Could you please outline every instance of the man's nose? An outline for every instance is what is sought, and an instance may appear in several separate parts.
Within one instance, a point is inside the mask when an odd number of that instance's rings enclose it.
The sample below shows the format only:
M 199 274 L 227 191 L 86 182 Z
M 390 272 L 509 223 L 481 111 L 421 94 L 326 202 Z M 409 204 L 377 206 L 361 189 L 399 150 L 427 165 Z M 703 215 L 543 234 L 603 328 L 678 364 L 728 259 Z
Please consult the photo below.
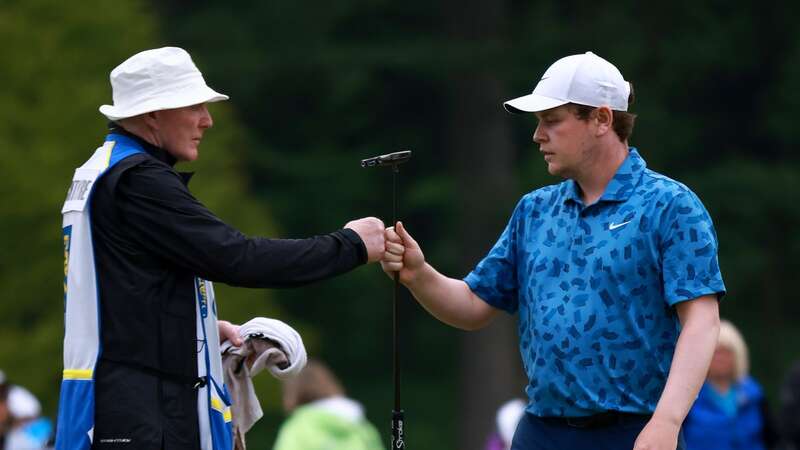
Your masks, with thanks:
M 540 125 L 537 125 L 537 126 L 533 134 L 533 141 L 538 144 L 540 144 L 546 140 L 546 137 L 542 130 Z
M 208 110 L 206 105 L 202 105 L 202 115 L 200 120 L 199 127 L 205 129 L 213 127 L 213 120 L 211 115 Z

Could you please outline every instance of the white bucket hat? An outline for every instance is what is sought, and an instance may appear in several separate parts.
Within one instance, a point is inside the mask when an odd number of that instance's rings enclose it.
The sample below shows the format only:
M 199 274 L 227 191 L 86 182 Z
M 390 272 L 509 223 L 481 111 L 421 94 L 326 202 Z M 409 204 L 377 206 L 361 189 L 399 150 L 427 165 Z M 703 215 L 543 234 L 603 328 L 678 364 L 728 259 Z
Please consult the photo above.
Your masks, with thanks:
M 549 67 L 540 80 L 531 94 L 516 98 L 505 102 L 504 106 L 506 110 L 513 113 L 538 112 L 557 107 L 568 103 L 572 103 L 596 107 L 607 106 L 616 111 L 627 111 L 630 86 L 616 67 L 604 59 L 591 52 L 568 56 L 558 60 Z
M 113 121 L 154 111 L 178 108 L 197 104 L 227 100 L 228 96 L 219 93 L 207 86 L 201 74 L 185 50 L 174 46 L 143 51 L 132 56 L 111 71 L 110 78 L 113 94 L 113 105 L 101 105 L 99 111 L 109 119 Z

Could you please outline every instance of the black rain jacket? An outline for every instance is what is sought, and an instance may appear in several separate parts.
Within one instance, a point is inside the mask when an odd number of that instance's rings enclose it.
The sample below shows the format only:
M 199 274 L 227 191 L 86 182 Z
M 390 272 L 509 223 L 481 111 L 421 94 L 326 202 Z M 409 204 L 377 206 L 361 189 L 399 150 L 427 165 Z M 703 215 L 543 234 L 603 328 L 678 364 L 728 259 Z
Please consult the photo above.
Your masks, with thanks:
M 366 248 L 358 235 L 349 228 L 306 239 L 271 239 L 246 236 L 216 217 L 189 192 L 187 185 L 190 175 L 173 170 L 175 159 L 166 152 L 115 126 L 112 131 L 138 140 L 147 153 L 133 155 L 116 164 L 96 182 L 90 205 L 90 213 L 100 304 L 101 354 L 95 373 L 95 423 L 93 448 L 178 449 L 197 449 L 199 445 L 196 389 L 197 355 L 200 350 L 196 337 L 194 277 L 250 288 L 295 287 L 341 274 L 367 262 Z

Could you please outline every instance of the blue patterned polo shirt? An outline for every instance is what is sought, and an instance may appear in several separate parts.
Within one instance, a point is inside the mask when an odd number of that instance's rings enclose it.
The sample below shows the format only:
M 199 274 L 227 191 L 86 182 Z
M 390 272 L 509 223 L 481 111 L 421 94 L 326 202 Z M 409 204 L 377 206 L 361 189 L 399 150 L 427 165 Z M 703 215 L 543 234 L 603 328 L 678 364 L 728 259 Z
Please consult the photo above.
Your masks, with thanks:
M 520 349 L 528 379 L 529 412 L 535 415 L 577 417 L 610 410 L 652 414 L 665 384 L 680 328 L 673 304 L 711 294 L 723 295 L 725 290 L 717 260 L 717 241 L 711 218 L 697 196 L 682 184 L 650 170 L 633 147 L 597 203 L 587 206 L 582 203 L 576 182 L 569 180 L 533 191 L 521 198 L 504 232 L 484 260 L 464 279 L 474 293 L 491 305 L 512 313 L 518 310 Z

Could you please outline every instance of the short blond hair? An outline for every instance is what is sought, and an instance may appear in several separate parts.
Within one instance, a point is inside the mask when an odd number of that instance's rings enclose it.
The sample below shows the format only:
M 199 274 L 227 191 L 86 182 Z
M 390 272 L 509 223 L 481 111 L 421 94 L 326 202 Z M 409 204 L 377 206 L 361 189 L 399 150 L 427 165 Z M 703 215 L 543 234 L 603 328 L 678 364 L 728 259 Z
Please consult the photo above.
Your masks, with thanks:
M 724 319 L 720 321 L 720 328 L 717 346 L 724 347 L 732 351 L 734 358 L 734 377 L 739 382 L 749 374 L 749 359 L 748 348 L 742 335 L 738 329 L 729 321 Z

